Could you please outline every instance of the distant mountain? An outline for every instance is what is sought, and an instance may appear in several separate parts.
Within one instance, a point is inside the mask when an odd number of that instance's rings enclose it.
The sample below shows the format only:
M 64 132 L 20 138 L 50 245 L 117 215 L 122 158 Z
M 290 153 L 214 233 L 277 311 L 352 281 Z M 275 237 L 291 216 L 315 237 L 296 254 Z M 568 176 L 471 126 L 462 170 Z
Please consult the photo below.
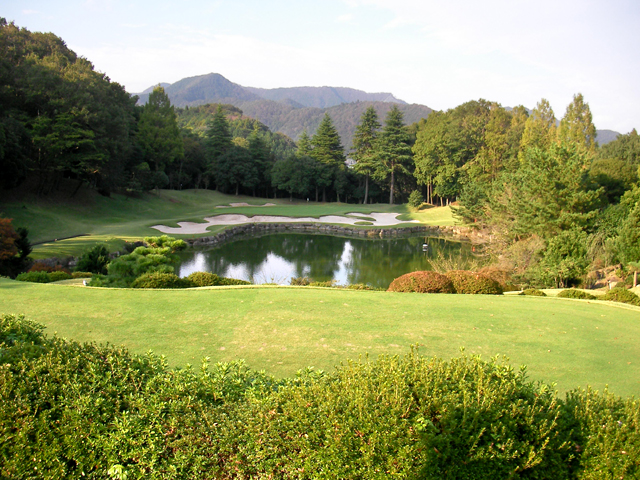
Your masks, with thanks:
M 370 104 L 377 110 L 381 123 L 392 104 L 396 104 L 405 115 L 405 123 L 410 124 L 428 116 L 432 109 L 423 105 L 409 104 L 396 98 L 390 93 L 369 93 L 355 89 L 339 87 L 304 87 L 265 89 L 241 86 L 226 79 L 221 75 L 212 73 L 207 75 L 185 78 L 173 84 L 162 84 L 173 105 L 178 107 L 195 106 L 210 103 L 228 104 L 242 109 L 244 115 L 258 120 L 267 126 L 274 132 L 280 132 L 296 140 L 305 128 L 309 135 L 313 135 L 325 112 L 329 112 L 340 135 L 345 149 L 350 149 L 353 134 L 362 114 Z M 139 94 L 138 104 L 145 104 L 153 87 L 149 88 Z
M 264 99 L 280 102 L 285 101 L 292 101 L 306 107 L 328 108 L 334 106 L 346 103 L 351 103 L 359 101 L 365 101 L 388 102 L 400 104 L 407 103 L 396 98 L 390 93 L 368 93 L 363 91 L 350 88 L 338 87 L 328 87 L 300 87 L 284 88 L 266 89 L 250 87 L 244 87 L 248 90 L 258 95 Z
M 380 123 L 384 122 L 385 116 L 394 104 L 386 102 L 361 101 L 336 105 L 326 109 L 310 107 L 304 108 L 292 108 L 277 102 L 263 100 L 261 101 L 244 103 L 237 105 L 243 112 L 247 116 L 258 119 L 272 130 L 281 132 L 293 139 L 297 140 L 305 128 L 309 135 L 313 135 L 325 114 L 329 113 L 340 136 L 343 146 L 347 150 L 351 149 L 353 135 L 356 127 L 360 122 L 361 116 L 369 106 L 373 106 L 379 117 Z M 409 125 L 427 117 L 433 110 L 423 105 L 413 104 L 398 104 L 398 108 L 403 112 L 405 125 Z
M 619 132 L 608 130 L 596 130 L 596 140 L 600 146 L 602 146 L 615 140 L 620 136 Z
M 226 103 L 234 105 L 239 101 L 243 102 L 248 101 L 259 100 L 262 98 L 243 87 L 228 80 L 221 75 L 212 73 L 210 74 L 186 78 L 164 87 L 173 105 L 180 107 L 201 105 L 208 103 Z M 137 94 L 139 97 L 138 104 L 145 104 L 148 99 L 148 93 Z M 152 86 L 144 92 L 149 92 L 153 90 Z

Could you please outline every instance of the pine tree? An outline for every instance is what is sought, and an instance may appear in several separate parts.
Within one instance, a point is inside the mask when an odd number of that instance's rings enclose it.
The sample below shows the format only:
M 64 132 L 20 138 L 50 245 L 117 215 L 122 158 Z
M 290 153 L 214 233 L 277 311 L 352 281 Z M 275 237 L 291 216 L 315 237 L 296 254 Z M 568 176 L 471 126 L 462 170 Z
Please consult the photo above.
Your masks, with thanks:
M 207 152 L 209 167 L 209 173 L 214 178 L 218 178 L 218 159 L 223 155 L 230 151 L 233 145 L 232 138 L 227 118 L 219 104 L 210 124 L 208 126 L 206 134 L 207 138 Z
M 325 166 L 331 173 L 332 179 L 336 168 L 344 166 L 345 160 L 344 151 L 338 134 L 328 113 L 326 113 L 310 143 L 313 148 L 309 155 Z M 323 201 L 326 201 L 326 187 L 331 185 L 334 182 L 328 181 L 322 185 L 323 191 Z
M 368 200 L 369 180 L 370 176 L 374 174 L 377 166 L 377 160 L 375 148 L 378 136 L 378 131 L 381 126 L 378 120 L 377 114 L 374 108 L 370 105 L 361 117 L 361 122 L 356 128 L 353 139 L 352 156 L 356 163 L 353 169 L 358 173 L 365 176 L 365 193 L 363 203 L 367 204 Z
M 309 137 L 306 129 L 304 129 L 298 141 L 297 149 L 296 154 L 300 156 L 306 156 L 310 155 L 312 149 L 310 137 Z
M 558 142 L 575 143 L 578 147 L 594 154 L 597 146 L 596 139 L 596 129 L 592 121 L 592 115 L 588 104 L 584 102 L 583 95 L 579 93 L 573 96 L 573 100 L 567 107 L 565 115 L 561 121 L 558 131 Z
M 549 148 L 551 144 L 556 141 L 556 121 L 554 113 L 549 103 L 546 99 L 541 99 L 530 115 L 525 123 L 524 131 L 521 138 L 519 158 L 522 160 L 525 153 L 528 148 L 539 148 L 545 150 Z
M 378 165 L 375 173 L 375 177 L 381 180 L 385 180 L 389 179 L 390 191 L 389 203 L 394 204 L 395 180 L 397 173 L 410 173 L 408 167 L 412 159 L 409 135 L 403 123 L 403 114 L 395 104 L 388 113 L 385 120 L 385 124 L 383 129 L 376 144 L 376 154 L 378 161 Z
M 157 85 L 153 90 L 142 112 L 139 123 L 138 140 L 144 151 L 147 161 L 152 164 L 156 172 L 163 172 L 165 167 L 183 155 L 183 141 L 177 123 L 175 111 L 163 87 Z

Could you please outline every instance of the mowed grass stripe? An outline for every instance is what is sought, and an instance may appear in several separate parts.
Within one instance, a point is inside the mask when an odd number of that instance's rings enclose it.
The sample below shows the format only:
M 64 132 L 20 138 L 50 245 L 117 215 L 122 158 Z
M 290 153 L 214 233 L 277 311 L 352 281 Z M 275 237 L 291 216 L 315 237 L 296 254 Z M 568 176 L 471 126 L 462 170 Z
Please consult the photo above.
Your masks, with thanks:
M 412 344 L 420 344 L 421 353 L 448 358 L 459 355 L 460 347 L 486 358 L 498 354 L 508 356 L 515 367 L 526 363 L 531 378 L 557 383 L 560 393 L 579 386 L 601 389 L 607 384 L 615 394 L 640 395 L 640 309 L 622 308 L 607 304 L 559 299 L 506 296 L 430 295 L 306 288 L 244 288 L 155 291 L 100 289 L 50 284 L 32 284 L 0 279 L 0 313 L 22 313 L 47 326 L 47 332 L 78 341 L 123 344 L 138 354 L 152 349 L 155 353 L 165 355 L 171 365 L 198 364 L 205 355 L 216 361 L 245 359 L 250 367 L 285 377 L 306 366 L 330 370 L 341 362 L 362 355 L 405 354 Z

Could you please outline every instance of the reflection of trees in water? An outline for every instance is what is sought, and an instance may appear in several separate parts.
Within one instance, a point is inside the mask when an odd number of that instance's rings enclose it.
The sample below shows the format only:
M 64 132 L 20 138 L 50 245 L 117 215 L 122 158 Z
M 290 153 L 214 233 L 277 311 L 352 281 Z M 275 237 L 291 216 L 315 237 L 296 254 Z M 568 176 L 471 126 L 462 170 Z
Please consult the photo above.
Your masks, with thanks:
M 438 254 L 455 255 L 470 255 L 470 245 L 437 238 L 426 238 L 430 248 L 425 252 L 422 248 L 425 237 L 415 237 L 391 239 L 379 239 L 347 238 L 323 235 L 286 233 L 241 239 L 210 250 L 195 250 L 204 255 L 208 271 L 223 275 L 230 268 L 243 267 L 251 278 L 259 278 L 264 275 L 269 255 L 275 255 L 287 261 L 295 276 L 308 276 L 318 281 L 332 280 L 339 269 L 346 243 L 351 245 L 350 254 L 342 265 L 346 270 L 346 283 L 368 283 L 380 287 L 386 287 L 394 278 L 410 271 L 431 269 L 429 258 L 437 258 Z M 194 249 L 181 255 L 183 262 L 187 262 L 193 255 Z M 284 276 L 278 272 L 267 272 L 272 275 Z

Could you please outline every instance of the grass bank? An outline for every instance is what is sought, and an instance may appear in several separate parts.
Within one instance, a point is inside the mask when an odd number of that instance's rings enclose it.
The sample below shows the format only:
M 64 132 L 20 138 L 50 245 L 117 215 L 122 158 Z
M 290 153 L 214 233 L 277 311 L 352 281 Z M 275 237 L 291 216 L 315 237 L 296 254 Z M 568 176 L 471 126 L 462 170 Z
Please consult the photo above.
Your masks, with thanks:
M 234 213 L 250 216 L 261 215 L 279 215 L 293 217 L 319 217 L 325 215 L 343 215 L 349 213 L 389 212 L 402 214 L 401 220 L 416 220 L 429 225 L 452 225 L 454 221 L 449 207 L 433 208 L 416 213 L 410 212 L 406 205 L 391 205 L 383 204 L 367 205 L 307 202 L 291 202 L 287 199 L 269 199 L 227 195 L 208 190 L 161 190 L 158 194 L 150 193 L 136 199 L 114 194 L 109 198 L 101 196 L 90 190 L 83 190 L 73 198 L 63 195 L 40 198 L 28 194 L 0 199 L 0 216 L 12 218 L 14 226 L 29 228 L 29 238 L 33 243 L 46 242 L 35 246 L 32 256 L 36 258 L 59 256 L 79 255 L 95 244 L 105 242 L 114 250 L 119 248 L 125 240 L 130 241 L 161 234 L 150 226 L 161 224 L 174 227 L 182 221 L 203 222 L 205 217 Z M 178 237 L 195 237 L 215 234 L 228 227 L 212 225 L 204 235 L 174 235 Z M 249 203 L 249 207 L 228 207 L 232 203 Z M 273 203 L 275 206 L 263 207 L 265 203 Z M 215 208 L 225 206 L 229 208 Z
M 411 344 L 420 344 L 421 353 L 448 358 L 459 355 L 460 347 L 486 358 L 497 354 L 509 356 L 514 367 L 527 364 L 531 378 L 557 383 L 560 392 L 589 385 L 601 390 L 607 383 L 615 394 L 640 396 L 640 308 L 565 299 L 511 296 L 429 295 L 325 289 L 265 287 L 155 291 L 103 289 L 51 284 L 32 284 L 0 279 L 0 313 L 22 313 L 47 326 L 47 332 L 80 341 L 92 341 L 125 345 L 135 352 L 142 353 L 150 349 L 166 356 L 171 365 L 197 364 L 206 355 L 216 362 L 245 358 L 250 367 L 285 377 L 308 365 L 327 370 L 348 358 L 356 358 L 361 355 L 405 354 Z

